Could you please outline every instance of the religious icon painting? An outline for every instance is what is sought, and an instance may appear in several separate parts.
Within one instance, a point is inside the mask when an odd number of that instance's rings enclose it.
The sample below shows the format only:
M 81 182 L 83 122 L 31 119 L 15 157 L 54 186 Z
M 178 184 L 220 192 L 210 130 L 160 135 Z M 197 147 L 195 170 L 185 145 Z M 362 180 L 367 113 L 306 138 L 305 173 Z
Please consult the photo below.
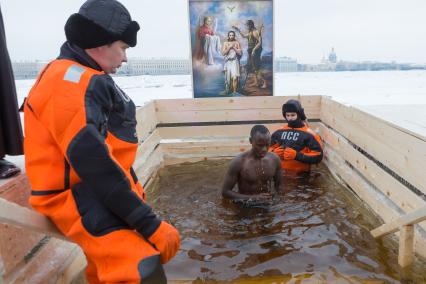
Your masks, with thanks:
M 273 0 L 236 0 L 232 1 L 208 0 L 189 0 L 189 18 L 192 58 L 192 70 L 194 98 L 211 97 L 259 96 L 273 96 Z

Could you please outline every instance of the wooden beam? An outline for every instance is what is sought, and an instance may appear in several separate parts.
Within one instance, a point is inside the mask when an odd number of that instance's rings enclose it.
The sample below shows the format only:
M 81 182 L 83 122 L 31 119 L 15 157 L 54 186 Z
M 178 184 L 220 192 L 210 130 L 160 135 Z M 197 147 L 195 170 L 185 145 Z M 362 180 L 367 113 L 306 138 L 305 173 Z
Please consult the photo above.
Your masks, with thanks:
M 408 266 L 412 264 L 414 259 L 414 225 L 405 225 L 400 228 L 399 251 L 398 260 L 398 264 L 403 268 Z
M 155 103 L 152 101 L 137 109 L 136 114 L 137 124 L 136 128 L 139 141 L 141 141 L 145 140 L 147 136 L 148 136 L 155 130 L 157 123 L 157 117 L 155 107 Z
M 67 284 L 72 283 L 73 280 L 84 270 L 87 265 L 87 261 L 85 256 L 82 251 L 79 247 L 76 247 L 72 252 L 70 259 L 64 266 L 65 267 L 63 271 L 59 276 L 56 282 L 56 284 Z
M 231 121 L 266 120 L 283 120 L 281 107 L 284 102 L 291 98 L 295 98 L 300 99 L 305 110 L 307 117 L 313 119 L 318 119 L 320 115 L 322 96 L 304 96 L 302 97 L 255 97 L 233 98 L 221 98 L 189 99 L 155 100 L 155 107 L 158 123 L 177 123 L 200 122 Z
M 142 161 L 141 162 L 139 157 L 136 157 L 135 164 L 140 165 L 139 167 L 134 167 L 134 169 L 142 185 L 146 185 L 147 181 L 148 182 L 151 177 L 163 164 L 164 159 L 163 158 L 163 154 L 159 147 L 158 147 L 153 151 L 152 151 L 148 157 L 144 160 Z
M 160 142 L 161 139 L 160 134 L 158 129 L 155 129 L 153 133 L 148 136 L 138 147 L 137 153 L 136 155 L 136 159 L 133 165 L 134 170 L 135 169 L 140 168 L 145 163 L 148 158 L 153 152 L 157 147 Z
M 320 95 L 314 95 L 310 96 L 270 96 L 266 97 L 258 96 L 251 97 L 215 98 L 178 99 L 167 99 L 155 100 L 156 112 L 167 112 L 179 110 L 182 111 L 192 111 L 196 110 L 200 111 L 207 110 L 241 110 L 251 108 L 263 109 L 274 108 L 281 110 L 282 104 L 291 99 L 296 99 L 300 101 L 305 109 L 315 109 L 319 110 L 322 98 Z
M 401 226 L 412 225 L 420 222 L 426 220 L 426 207 L 417 210 L 413 212 L 407 214 L 391 222 L 384 224 L 381 226 L 371 231 L 371 234 L 376 238 L 398 231 Z
M 196 110 L 186 111 L 180 111 L 180 110 L 164 112 L 157 112 L 158 120 L 159 123 L 177 123 L 200 122 L 234 121 L 246 121 L 269 120 L 283 120 L 281 108 L 263 109 L 258 109 L 252 108 L 233 110 L 206 110 L 200 111 Z M 319 118 L 319 109 L 311 111 L 309 118 Z
M 12 202 L 10 202 L 0 197 L 0 223 L 4 223 L 32 230 L 41 233 L 49 235 L 63 240 L 69 241 L 54 225 L 49 219 L 42 215 L 25 207 L 20 206 Z

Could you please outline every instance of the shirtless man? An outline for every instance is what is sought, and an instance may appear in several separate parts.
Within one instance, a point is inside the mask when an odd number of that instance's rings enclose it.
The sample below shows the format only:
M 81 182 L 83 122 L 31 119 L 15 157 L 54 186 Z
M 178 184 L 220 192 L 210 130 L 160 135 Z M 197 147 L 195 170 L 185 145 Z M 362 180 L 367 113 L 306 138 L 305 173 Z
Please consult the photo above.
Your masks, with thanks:
M 232 160 L 225 178 L 222 189 L 222 195 L 224 198 L 236 201 L 266 201 L 271 198 L 272 190 L 278 191 L 281 185 L 282 173 L 279 156 L 268 151 L 271 139 L 270 134 L 267 128 L 262 125 L 255 125 L 252 129 L 250 135 L 250 142 L 253 149 L 240 154 Z M 238 186 L 237 191 L 232 191 L 236 183 Z
M 224 57 L 225 62 L 224 67 L 226 86 L 226 91 L 228 94 L 237 92 L 238 88 L 238 83 L 240 75 L 240 58 L 242 54 L 240 43 L 236 40 L 235 31 L 228 31 L 228 39 L 223 45 L 222 49 L 222 53 Z

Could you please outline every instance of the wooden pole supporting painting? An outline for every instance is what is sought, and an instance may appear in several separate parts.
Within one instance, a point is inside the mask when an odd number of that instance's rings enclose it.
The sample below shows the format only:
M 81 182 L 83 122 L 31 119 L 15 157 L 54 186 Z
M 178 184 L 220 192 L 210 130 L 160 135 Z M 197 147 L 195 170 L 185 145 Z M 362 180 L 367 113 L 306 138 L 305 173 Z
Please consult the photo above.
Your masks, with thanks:
M 414 259 L 414 225 L 405 225 L 407 226 L 402 226 L 400 229 L 399 252 L 398 259 L 398 264 L 403 268 L 408 266 L 412 264 Z

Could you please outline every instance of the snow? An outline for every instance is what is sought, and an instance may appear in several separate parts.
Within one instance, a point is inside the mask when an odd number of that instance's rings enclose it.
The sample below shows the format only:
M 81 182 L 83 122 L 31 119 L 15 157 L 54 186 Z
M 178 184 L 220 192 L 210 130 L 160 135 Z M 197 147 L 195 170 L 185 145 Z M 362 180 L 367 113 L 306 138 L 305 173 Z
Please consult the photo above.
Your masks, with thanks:
M 342 103 L 355 106 L 416 133 L 426 137 L 426 70 L 418 70 L 414 71 L 370 71 L 348 72 L 309 72 L 275 73 L 275 95 L 279 96 L 298 95 L 327 95 Z M 190 75 L 167 75 L 165 76 L 148 76 L 114 77 L 118 85 L 132 98 L 136 105 L 140 106 L 152 99 L 192 98 L 192 79 Z M 20 104 L 27 94 L 35 80 L 16 80 Z
M 417 134 L 417 136 L 426 141 L 426 69 L 417 71 L 371 71 L 349 72 L 309 72 L 279 73 L 275 74 L 275 95 L 281 96 L 298 95 L 327 95 L 344 104 L 354 106 L 406 129 Z M 140 106 L 151 100 L 158 99 L 192 98 L 192 79 L 190 75 L 169 75 L 165 76 L 149 76 L 113 77 L 117 84 L 132 98 L 136 105 Z M 36 80 L 16 80 L 18 99 L 20 105 Z M 23 156 L 7 157 L 7 159 L 19 165 L 23 169 L 24 160 Z

